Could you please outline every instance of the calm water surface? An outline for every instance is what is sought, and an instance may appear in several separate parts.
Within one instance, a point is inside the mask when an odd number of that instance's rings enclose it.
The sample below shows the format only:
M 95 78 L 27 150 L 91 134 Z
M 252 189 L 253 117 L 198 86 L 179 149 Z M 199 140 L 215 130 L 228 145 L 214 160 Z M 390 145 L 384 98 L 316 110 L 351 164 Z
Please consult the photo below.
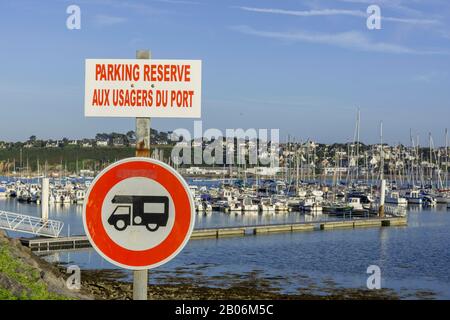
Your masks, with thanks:
M 217 239 L 195 240 L 189 242 L 185 248 L 175 259 L 163 266 L 151 271 L 150 281 L 155 283 L 174 282 L 182 282 L 192 277 L 197 283 L 213 286 L 226 286 L 238 281 L 253 277 L 271 280 L 272 285 L 284 292 L 297 292 L 303 288 L 317 288 L 317 293 L 321 293 L 321 288 L 333 286 L 351 288 L 356 287 L 365 288 L 367 277 L 366 270 L 369 265 L 378 265 L 381 269 L 382 287 L 392 289 L 405 298 L 415 298 L 418 291 L 429 291 L 434 293 L 434 298 L 450 299 L 450 274 L 448 270 L 450 259 L 450 213 L 443 207 L 428 209 L 413 207 L 408 210 L 408 227 L 353 229 L 316 232 L 292 233 Z M 297 213 L 257 215 L 257 214 L 238 216 L 214 212 L 209 216 L 197 215 L 196 228 L 201 227 L 312 220 L 316 218 Z M 45 258 L 51 261 L 78 265 L 83 269 L 116 268 L 91 250 L 53 254 Z M 84 234 L 81 220 L 82 206 L 78 205 L 61 206 L 56 205 L 51 207 L 50 218 L 64 220 L 65 225 L 64 234 Z M 12 199 L 0 200 L 0 209 L 35 215 L 40 215 L 40 207 L 30 204 L 21 204 Z M 9 232 L 10 236 L 23 236 L 16 233 Z

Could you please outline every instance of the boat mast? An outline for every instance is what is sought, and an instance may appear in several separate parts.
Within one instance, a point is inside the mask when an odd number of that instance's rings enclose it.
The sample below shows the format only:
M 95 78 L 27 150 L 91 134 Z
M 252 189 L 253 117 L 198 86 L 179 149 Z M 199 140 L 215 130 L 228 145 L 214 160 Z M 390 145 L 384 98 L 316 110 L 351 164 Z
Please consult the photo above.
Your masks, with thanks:
M 448 130 L 446 127 L 445 132 L 445 187 L 447 190 L 448 186 L 448 160 L 449 162 L 448 155 Z
M 419 162 L 418 166 L 420 177 L 420 182 L 423 187 L 424 184 L 424 169 L 422 164 L 423 160 L 423 155 L 421 151 L 420 153 L 420 144 L 419 135 L 417 135 L 417 151 L 419 158 Z
M 299 185 L 299 158 L 298 145 L 297 143 L 295 147 L 296 151 L 295 153 L 296 165 L 296 191 L 298 195 Z
M 357 113 L 357 131 L 356 150 L 356 164 L 355 162 L 356 168 L 355 179 L 358 180 L 359 178 L 359 150 L 360 132 L 360 109 L 358 106 Z
M 384 179 L 384 158 L 383 141 L 383 123 L 381 120 L 380 125 L 380 142 L 381 146 L 380 153 L 380 181 Z
M 431 132 L 429 132 L 429 180 L 432 187 L 433 181 L 433 176 L 432 169 L 433 165 L 432 160 L 432 151 Z
M 23 151 L 21 147 L 20 152 L 20 178 L 22 181 L 23 177 Z
M 410 181 L 409 181 L 411 185 L 414 185 L 414 162 L 415 158 L 414 156 L 415 152 L 412 151 L 415 149 L 414 142 L 412 135 L 412 131 L 410 127 L 410 138 L 411 146 L 410 151 L 412 152 L 409 163 L 409 175 Z

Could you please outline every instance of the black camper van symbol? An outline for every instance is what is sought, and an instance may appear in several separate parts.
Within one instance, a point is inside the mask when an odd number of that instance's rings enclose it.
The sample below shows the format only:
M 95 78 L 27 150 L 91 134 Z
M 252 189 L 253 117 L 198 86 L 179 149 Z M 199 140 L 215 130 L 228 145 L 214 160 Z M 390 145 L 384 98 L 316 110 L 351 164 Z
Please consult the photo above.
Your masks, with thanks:
M 150 231 L 154 232 L 160 227 L 165 227 L 167 224 L 169 212 L 169 198 L 166 196 L 133 196 L 115 195 L 111 202 L 117 205 L 111 215 L 107 220 L 110 225 L 114 226 L 116 230 L 121 231 L 125 230 L 129 225 L 138 226 L 145 226 Z

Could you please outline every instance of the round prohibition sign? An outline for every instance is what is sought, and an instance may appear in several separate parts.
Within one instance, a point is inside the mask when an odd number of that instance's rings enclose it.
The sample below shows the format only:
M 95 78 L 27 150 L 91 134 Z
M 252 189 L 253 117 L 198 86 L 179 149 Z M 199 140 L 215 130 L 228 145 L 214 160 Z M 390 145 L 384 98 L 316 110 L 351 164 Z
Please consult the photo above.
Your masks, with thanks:
M 188 185 L 181 175 L 173 168 L 162 162 L 154 159 L 134 157 L 121 160 L 105 168 L 93 181 L 87 192 L 83 208 L 83 223 L 86 234 L 95 250 L 108 261 L 123 268 L 137 270 L 154 268 L 171 260 L 183 249 L 190 237 L 195 223 L 194 202 Z

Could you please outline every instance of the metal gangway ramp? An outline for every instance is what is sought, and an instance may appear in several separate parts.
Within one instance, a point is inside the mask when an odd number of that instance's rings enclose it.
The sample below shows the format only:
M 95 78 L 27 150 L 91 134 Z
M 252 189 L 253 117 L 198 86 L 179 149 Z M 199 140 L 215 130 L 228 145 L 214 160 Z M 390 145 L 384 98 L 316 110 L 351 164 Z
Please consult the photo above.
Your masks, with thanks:
M 63 222 L 55 220 L 48 220 L 37 217 L 16 213 L 4 211 L 0 211 L 0 229 L 11 230 L 11 231 L 22 232 L 42 236 L 55 238 L 59 236 L 63 228 Z

